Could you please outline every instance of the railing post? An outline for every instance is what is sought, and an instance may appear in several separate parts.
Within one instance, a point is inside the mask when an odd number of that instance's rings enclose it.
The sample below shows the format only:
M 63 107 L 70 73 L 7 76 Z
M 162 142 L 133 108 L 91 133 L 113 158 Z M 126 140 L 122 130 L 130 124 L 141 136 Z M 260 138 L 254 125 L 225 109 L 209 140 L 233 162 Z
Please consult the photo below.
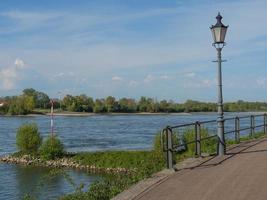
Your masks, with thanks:
M 167 137 L 167 167 L 168 169 L 172 169 L 173 167 L 173 158 L 172 151 L 173 153 L 172 148 L 173 145 L 172 140 L 172 129 L 169 127 L 166 128 L 167 134 L 166 133 Z
M 267 134 L 267 114 L 264 114 L 264 134 Z
M 250 136 L 253 136 L 255 132 L 255 119 L 254 115 L 252 115 L 250 116 L 250 120 L 251 128 L 250 126 L 251 131 L 250 132 Z
M 195 155 L 200 156 L 201 156 L 201 127 L 199 122 L 197 122 L 199 121 L 195 122 Z
M 239 117 L 236 117 L 235 120 L 235 139 L 236 143 L 239 143 L 240 141 L 240 121 Z

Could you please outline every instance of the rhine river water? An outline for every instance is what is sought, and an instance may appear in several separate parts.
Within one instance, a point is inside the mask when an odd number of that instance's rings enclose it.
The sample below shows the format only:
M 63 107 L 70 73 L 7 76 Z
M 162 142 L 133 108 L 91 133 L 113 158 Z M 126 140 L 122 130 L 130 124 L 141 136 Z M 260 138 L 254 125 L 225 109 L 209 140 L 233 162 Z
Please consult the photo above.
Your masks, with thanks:
M 67 151 L 75 152 L 86 151 L 124 150 L 147 150 L 152 148 L 154 135 L 167 125 L 175 125 L 189 122 L 211 120 L 216 119 L 216 113 L 210 113 L 208 114 L 176 115 L 177 114 L 159 115 L 104 115 L 82 116 L 55 116 L 55 129 L 58 136 L 63 142 Z M 37 167 L 12 165 L 0 163 L 0 199 L 18 200 L 28 193 L 33 193 L 40 199 L 56 199 L 63 194 L 72 193 L 74 189 L 66 180 L 63 175 L 58 175 L 49 180 L 48 175 L 51 169 Z M 18 127 L 24 123 L 30 122 L 34 122 L 38 124 L 42 137 L 46 137 L 50 131 L 50 120 L 49 116 L 36 116 L 12 117 L 0 116 L 0 155 L 8 154 L 16 151 L 16 132 Z M 85 190 L 92 183 L 101 177 L 101 175 L 89 174 L 79 171 L 67 170 L 66 173 L 73 179 L 76 184 L 85 183 Z M 230 116 L 235 115 L 235 113 L 229 113 L 225 116 Z

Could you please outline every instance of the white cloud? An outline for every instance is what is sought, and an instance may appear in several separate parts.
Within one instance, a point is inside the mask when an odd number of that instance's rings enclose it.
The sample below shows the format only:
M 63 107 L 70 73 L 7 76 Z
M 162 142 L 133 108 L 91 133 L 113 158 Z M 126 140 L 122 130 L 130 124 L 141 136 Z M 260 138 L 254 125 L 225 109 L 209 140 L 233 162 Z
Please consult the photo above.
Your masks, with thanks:
M 23 69 L 25 67 L 25 63 L 22 59 L 18 58 L 17 57 L 14 63 L 15 66 L 19 69 Z
M 156 79 L 155 78 L 155 77 L 149 74 L 149 75 L 146 76 L 144 80 L 145 83 L 148 83 Z
M 133 80 L 131 80 L 130 82 L 129 80 L 129 84 L 132 88 L 133 87 L 138 85 L 138 82 Z
M 1 70 L 0 71 L 0 75 L 1 87 L 0 89 L 3 90 L 10 90 L 15 88 L 15 83 L 18 77 L 18 74 L 15 67 L 7 67 L 9 68 L 5 68 Z
M 164 75 L 160 76 L 160 79 L 164 80 L 168 80 L 172 78 L 171 77 L 167 75 Z
M 212 80 L 206 79 L 200 80 L 200 83 L 197 85 L 200 87 L 211 87 L 212 86 L 214 82 Z
M 122 77 L 118 76 L 113 76 L 112 79 L 112 81 L 122 81 L 124 79 Z
M 201 77 L 198 77 L 194 79 L 191 79 L 184 81 L 183 86 L 186 88 L 196 88 L 194 89 L 201 88 L 210 88 L 215 86 L 216 84 L 216 80 L 214 79 L 209 79 Z
M 62 72 L 61 72 L 59 73 L 54 75 L 54 77 L 62 77 L 66 74 Z
M 192 72 L 185 74 L 186 77 L 188 77 L 192 78 L 196 76 L 196 74 Z
M 71 71 L 66 74 L 71 77 L 75 76 L 75 73 Z
M 53 75 L 53 78 L 60 78 L 67 77 L 71 77 L 71 78 L 75 76 L 75 73 L 71 71 L 69 72 L 64 73 L 66 72 L 60 72 L 56 74 Z
M 262 88 L 266 88 L 267 86 L 267 79 L 265 78 L 258 78 L 256 81 L 257 85 Z
M 0 90 L 8 90 L 15 89 L 17 81 L 22 77 L 20 77 L 21 69 L 22 71 L 25 67 L 25 64 L 23 60 L 18 58 L 14 61 L 14 65 L 9 67 L 4 68 L 0 70 Z

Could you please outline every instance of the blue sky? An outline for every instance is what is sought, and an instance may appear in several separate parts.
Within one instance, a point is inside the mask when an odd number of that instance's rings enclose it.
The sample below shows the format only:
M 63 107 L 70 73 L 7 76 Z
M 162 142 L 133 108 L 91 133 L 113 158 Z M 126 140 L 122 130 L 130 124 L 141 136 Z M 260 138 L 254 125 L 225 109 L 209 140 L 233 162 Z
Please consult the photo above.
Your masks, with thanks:
M 227 45 L 223 50 L 223 58 L 228 60 L 223 65 L 223 91 L 225 101 L 232 101 L 240 99 L 255 101 L 267 101 L 267 91 L 267 28 L 265 24 L 267 1 L 263 0 L 238 0 L 234 1 L 198 0 L 95 0 L 86 1 L 81 0 L 71 1 L 65 0 L 49 1 L 20 0 L 14 1 L 1 1 L 0 12 L 0 96 L 19 94 L 22 89 L 30 87 L 43 91 L 54 97 L 59 97 L 58 92 L 65 94 L 69 93 L 74 95 L 83 93 L 96 98 L 104 97 L 111 95 L 118 98 L 147 96 L 159 99 L 171 99 L 180 102 L 190 99 L 209 101 L 217 101 L 217 89 L 216 85 L 217 69 L 216 63 L 210 62 L 216 58 L 216 52 L 212 45 L 212 39 L 209 26 L 214 23 L 218 10 L 224 16 L 223 21 L 229 28 L 226 38 Z

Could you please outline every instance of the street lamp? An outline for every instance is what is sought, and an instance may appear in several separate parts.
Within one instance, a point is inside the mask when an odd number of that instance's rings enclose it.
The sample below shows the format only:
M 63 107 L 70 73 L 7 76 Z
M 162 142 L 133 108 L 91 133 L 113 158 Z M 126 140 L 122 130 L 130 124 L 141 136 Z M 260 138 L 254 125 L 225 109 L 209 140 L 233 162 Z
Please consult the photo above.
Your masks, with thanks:
M 221 58 L 221 52 L 224 46 L 225 46 L 225 42 L 224 41 L 228 26 L 226 26 L 221 22 L 222 18 L 222 17 L 219 12 L 216 18 L 218 22 L 210 27 L 214 41 L 213 45 L 217 50 L 217 61 L 214 61 L 218 63 L 218 112 L 217 127 L 218 145 L 217 154 L 220 155 L 225 155 L 225 148 L 224 127 L 224 120 L 223 105 L 222 84 L 222 76 L 221 63 L 223 62 Z

